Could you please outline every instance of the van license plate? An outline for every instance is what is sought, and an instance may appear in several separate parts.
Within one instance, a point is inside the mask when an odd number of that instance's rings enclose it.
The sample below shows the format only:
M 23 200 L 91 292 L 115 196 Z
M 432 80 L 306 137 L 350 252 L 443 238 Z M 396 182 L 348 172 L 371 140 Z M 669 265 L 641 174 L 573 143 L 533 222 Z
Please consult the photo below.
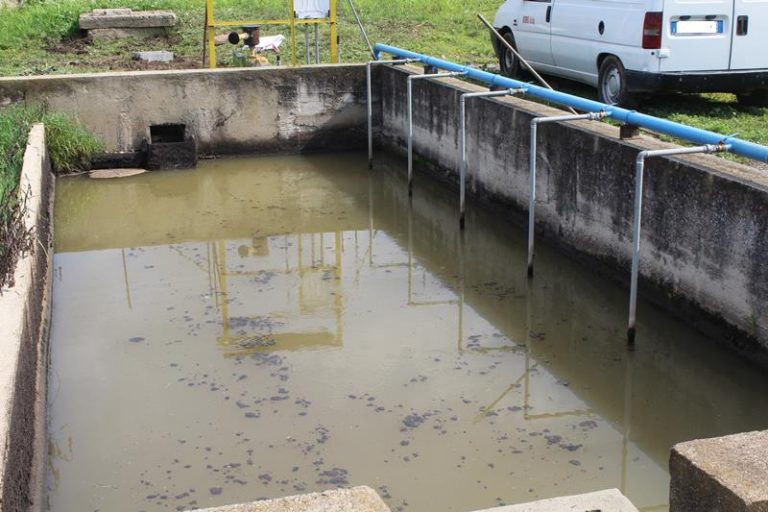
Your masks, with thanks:
M 723 33 L 723 20 L 686 20 L 684 21 L 672 21 L 672 34 L 718 34 Z

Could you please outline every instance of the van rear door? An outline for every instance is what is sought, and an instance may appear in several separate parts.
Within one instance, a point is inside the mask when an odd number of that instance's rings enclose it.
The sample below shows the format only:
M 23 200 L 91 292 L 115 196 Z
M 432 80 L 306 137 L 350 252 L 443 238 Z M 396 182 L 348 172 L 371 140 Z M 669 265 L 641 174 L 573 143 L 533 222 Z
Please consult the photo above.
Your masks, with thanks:
M 662 48 L 659 52 L 661 72 L 692 71 L 712 71 L 729 69 L 731 54 L 732 19 L 734 0 L 668 0 L 664 1 Z
M 733 30 L 733 42 L 730 69 L 736 70 L 755 69 L 768 69 L 768 0 L 735 0 Z

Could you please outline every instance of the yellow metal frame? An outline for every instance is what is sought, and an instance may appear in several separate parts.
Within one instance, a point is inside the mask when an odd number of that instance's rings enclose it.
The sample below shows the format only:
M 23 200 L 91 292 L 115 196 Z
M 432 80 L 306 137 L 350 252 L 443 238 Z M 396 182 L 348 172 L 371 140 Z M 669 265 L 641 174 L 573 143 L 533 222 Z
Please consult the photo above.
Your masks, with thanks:
M 288 19 L 269 19 L 238 21 L 216 21 L 214 15 L 214 0 L 206 0 L 206 35 L 208 46 L 209 69 L 217 68 L 216 56 L 215 31 L 216 27 L 234 27 L 250 25 L 285 25 L 290 27 L 291 59 L 291 65 L 298 65 L 297 52 L 297 39 L 296 28 L 300 25 L 330 25 L 330 51 L 332 63 L 339 63 L 337 38 L 338 34 L 337 25 L 337 0 L 330 0 L 330 17 L 315 19 L 299 19 L 295 17 L 294 0 L 288 0 L 289 14 Z

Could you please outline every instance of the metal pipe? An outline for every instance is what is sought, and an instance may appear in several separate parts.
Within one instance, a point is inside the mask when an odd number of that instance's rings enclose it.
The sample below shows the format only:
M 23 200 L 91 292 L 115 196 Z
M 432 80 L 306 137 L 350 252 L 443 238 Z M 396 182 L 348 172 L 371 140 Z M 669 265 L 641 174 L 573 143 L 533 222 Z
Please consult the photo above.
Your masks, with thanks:
M 512 95 L 525 92 L 524 88 L 514 89 L 496 91 L 465 93 L 460 96 L 460 125 L 459 148 L 459 170 L 460 192 L 460 228 L 464 230 L 465 224 L 466 182 L 467 167 L 466 134 L 466 100 L 472 98 L 488 98 Z
M 638 285 L 640 241 L 641 233 L 641 220 L 643 200 L 644 183 L 643 178 L 646 158 L 654 157 L 671 156 L 730 151 L 732 149 L 730 145 L 722 143 L 715 145 L 705 145 L 696 147 L 641 151 L 636 158 L 635 192 L 633 228 L 632 263 L 627 337 L 629 345 L 634 345 L 636 330 L 636 316 Z
M 454 72 L 435 73 L 416 75 L 409 75 L 407 78 L 407 97 L 408 109 L 407 122 L 408 126 L 407 133 L 408 157 L 408 188 L 409 196 L 412 196 L 413 188 L 413 82 L 417 80 L 454 77 L 466 75 L 465 71 L 458 71 Z
M 655 132 L 690 141 L 696 144 L 715 144 L 726 143 L 731 147 L 730 152 L 762 162 L 768 162 L 768 147 L 681 124 L 602 103 L 538 86 L 469 67 L 391 46 L 376 43 L 374 50 L 377 56 L 384 52 L 399 58 L 412 58 L 424 64 L 448 71 L 465 72 L 468 78 L 494 86 L 508 89 L 526 87 L 526 94 L 536 98 L 571 107 L 584 112 L 596 112 L 605 111 L 613 119 L 621 123 L 630 124 Z
M 315 54 L 315 62 L 316 64 L 320 64 L 320 54 L 319 31 L 319 25 L 315 24 L 314 27 L 314 32 Z
M 376 60 L 367 62 L 366 67 L 367 106 L 368 141 L 369 161 L 369 169 L 373 169 L 373 138 L 372 115 L 372 65 L 403 65 L 414 61 L 413 59 L 385 60 Z
M 360 17 L 354 4 L 353 0 L 348 0 L 349 5 L 359 27 L 363 38 L 368 48 L 372 58 L 376 59 L 374 52 L 374 50 Z
M 310 66 L 311 60 L 310 49 L 309 26 L 305 24 L 304 29 L 304 34 L 306 58 L 306 64 Z
M 508 48 L 525 67 L 542 85 L 548 89 L 553 90 L 553 89 L 545 79 L 530 65 L 526 59 L 522 57 L 519 53 L 493 26 L 483 15 L 478 13 L 477 16 L 481 21 L 502 44 Z M 574 114 L 578 114 L 575 110 L 569 107 L 569 110 Z
M 536 188 L 537 165 L 537 128 L 539 124 L 580 120 L 600 120 L 610 115 L 602 111 L 595 113 L 542 117 L 532 119 L 530 127 L 529 184 L 528 237 L 528 257 L 527 266 L 528 276 L 532 277 L 534 273 L 534 245 L 535 223 L 535 207 L 537 187 Z

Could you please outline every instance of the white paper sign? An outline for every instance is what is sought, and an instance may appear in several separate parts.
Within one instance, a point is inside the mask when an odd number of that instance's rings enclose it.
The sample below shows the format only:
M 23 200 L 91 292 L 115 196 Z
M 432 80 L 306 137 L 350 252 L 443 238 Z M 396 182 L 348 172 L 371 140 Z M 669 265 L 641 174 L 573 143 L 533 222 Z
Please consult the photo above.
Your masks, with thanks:
M 298 18 L 303 19 L 314 19 L 329 18 L 330 0 L 294 0 L 294 7 Z

